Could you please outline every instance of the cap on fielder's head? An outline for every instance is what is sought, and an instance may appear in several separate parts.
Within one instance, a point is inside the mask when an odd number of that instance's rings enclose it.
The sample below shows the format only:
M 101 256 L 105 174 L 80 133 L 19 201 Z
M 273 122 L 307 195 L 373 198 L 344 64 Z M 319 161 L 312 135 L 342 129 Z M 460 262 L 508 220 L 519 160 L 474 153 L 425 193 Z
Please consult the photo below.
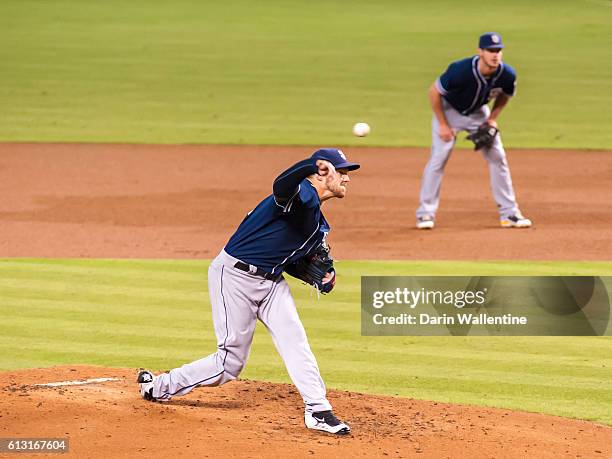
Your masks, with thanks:
M 337 169 L 346 169 L 350 171 L 355 170 L 360 168 L 360 164 L 349 162 L 346 157 L 344 153 L 339 149 L 330 148 L 326 148 L 315 151 L 311 158 L 314 159 L 319 159 L 328 161 Z
M 495 32 L 487 32 L 480 36 L 479 41 L 479 49 L 503 49 L 504 47 L 502 40 L 501 35 Z

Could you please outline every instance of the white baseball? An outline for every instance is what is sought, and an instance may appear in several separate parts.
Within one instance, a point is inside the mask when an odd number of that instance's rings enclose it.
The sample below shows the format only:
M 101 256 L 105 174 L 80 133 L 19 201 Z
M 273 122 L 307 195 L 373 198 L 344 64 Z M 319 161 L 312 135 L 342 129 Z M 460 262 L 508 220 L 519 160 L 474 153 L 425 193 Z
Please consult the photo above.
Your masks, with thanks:
M 367 136 L 370 132 L 370 127 L 367 123 L 363 122 L 357 122 L 353 127 L 352 131 L 354 135 L 359 137 L 363 137 Z

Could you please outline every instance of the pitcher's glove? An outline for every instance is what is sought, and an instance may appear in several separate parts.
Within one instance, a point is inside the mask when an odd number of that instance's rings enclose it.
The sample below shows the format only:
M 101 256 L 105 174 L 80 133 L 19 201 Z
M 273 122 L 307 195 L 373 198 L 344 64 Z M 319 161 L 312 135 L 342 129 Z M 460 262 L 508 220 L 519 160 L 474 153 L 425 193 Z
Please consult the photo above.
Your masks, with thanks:
M 483 123 L 477 130 L 466 137 L 466 139 L 471 141 L 475 144 L 474 150 L 486 149 L 490 148 L 493 144 L 495 138 L 499 131 L 497 128 L 488 123 Z
M 320 292 L 324 294 L 331 292 L 335 285 L 336 279 L 335 271 L 333 267 L 333 259 L 330 253 L 330 249 L 326 244 L 321 244 L 315 251 L 308 255 L 291 264 L 286 266 L 285 272 L 292 276 L 301 280 L 308 284 L 313 286 Z M 323 280 L 329 273 L 328 279 Z

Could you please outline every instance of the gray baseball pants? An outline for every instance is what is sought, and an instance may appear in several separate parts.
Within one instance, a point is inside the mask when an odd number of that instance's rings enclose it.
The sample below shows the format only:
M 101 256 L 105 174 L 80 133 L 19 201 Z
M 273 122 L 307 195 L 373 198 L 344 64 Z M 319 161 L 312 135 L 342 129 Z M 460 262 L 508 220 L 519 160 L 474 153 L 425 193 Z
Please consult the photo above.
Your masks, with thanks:
M 420 205 L 416 212 L 417 218 L 428 215 L 434 219 L 439 205 L 441 185 L 445 167 L 455 144 L 456 138 L 446 143 L 438 136 L 439 122 L 434 114 L 432 122 L 432 145 L 430 159 L 425 168 L 423 174 L 420 193 Z M 481 152 L 488 163 L 491 188 L 501 218 L 520 213 L 516 200 L 509 168 L 504 148 L 499 133 L 491 148 Z M 462 131 L 473 132 L 489 118 L 490 110 L 486 104 L 478 110 L 467 116 L 462 115 L 443 100 L 443 106 L 444 112 L 450 126 L 458 132 Z
M 326 397 L 326 390 L 315 358 L 311 350 L 287 282 L 282 277 L 277 281 L 267 280 L 240 270 L 234 267 L 237 259 L 222 251 L 209 266 L 209 290 L 212 306 L 212 315 L 217 341 L 217 351 L 208 356 L 161 374 L 154 379 L 153 397 L 164 400 L 177 395 L 184 395 L 199 386 L 217 386 L 237 378 L 244 367 L 249 355 L 255 328 L 258 319 L 266 326 L 294 384 L 303 398 L 307 411 L 313 412 L 331 410 L 331 406 Z

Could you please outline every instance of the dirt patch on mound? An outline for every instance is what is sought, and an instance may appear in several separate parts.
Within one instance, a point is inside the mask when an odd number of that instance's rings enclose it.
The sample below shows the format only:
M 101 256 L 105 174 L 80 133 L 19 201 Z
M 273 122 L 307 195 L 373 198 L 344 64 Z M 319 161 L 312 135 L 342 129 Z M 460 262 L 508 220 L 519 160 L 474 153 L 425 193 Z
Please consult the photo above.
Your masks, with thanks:
M 0 373 L 0 437 L 61 437 L 69 439 L 70 455 L 76 457 L 173 457 L 182 455 L 199 457 L 308 457 L 321 455 L 337 457 L 541 457 L 612 457 L 612 428 L 588 422 L 535 414 L 370 395 L 332 390 L 329 395 L 337 413 L 352 426 L 352 436 L 340 438 L 307 430 L 303 425 L 301 399 L 292 385 L 239 380 L 217 388 L 201 388 L 165 404 L 145 402 L 138 394 L 134 370 L 83 366 L 66 366 L 50 368 Z M 101 378 L 118 378 L 113 381 L 74 386 L 46 387 L 34 384 Z
M 272 181 L 283 169 L 312 153 L 313 147 L 102 145 L 72 144 L 4 144 L 0 148 L 0 257 L 211 258 L 218 253 L 248 211 L 270 192 Z M 532 230 L 499 229 L 497 212 L 490 194 L 486 161 L 472 151 L 455 151 L 448 166 L 443 185 L 441 204 L 434 231 L 415 231 L 414 226 L 421 174 L 430 154 L 424 149 L 346 148 L 349 157 L 362 163 L 362 168 L 354 174 L 346 200 L 331 200 L 324 211 L 333 228 L 330 238 L 337 259 L 490 259 L 611 260 L 612 256 L 612 153 L 591 151 L 508 151 L 518 199 L 524 213 L 536 223 Z

